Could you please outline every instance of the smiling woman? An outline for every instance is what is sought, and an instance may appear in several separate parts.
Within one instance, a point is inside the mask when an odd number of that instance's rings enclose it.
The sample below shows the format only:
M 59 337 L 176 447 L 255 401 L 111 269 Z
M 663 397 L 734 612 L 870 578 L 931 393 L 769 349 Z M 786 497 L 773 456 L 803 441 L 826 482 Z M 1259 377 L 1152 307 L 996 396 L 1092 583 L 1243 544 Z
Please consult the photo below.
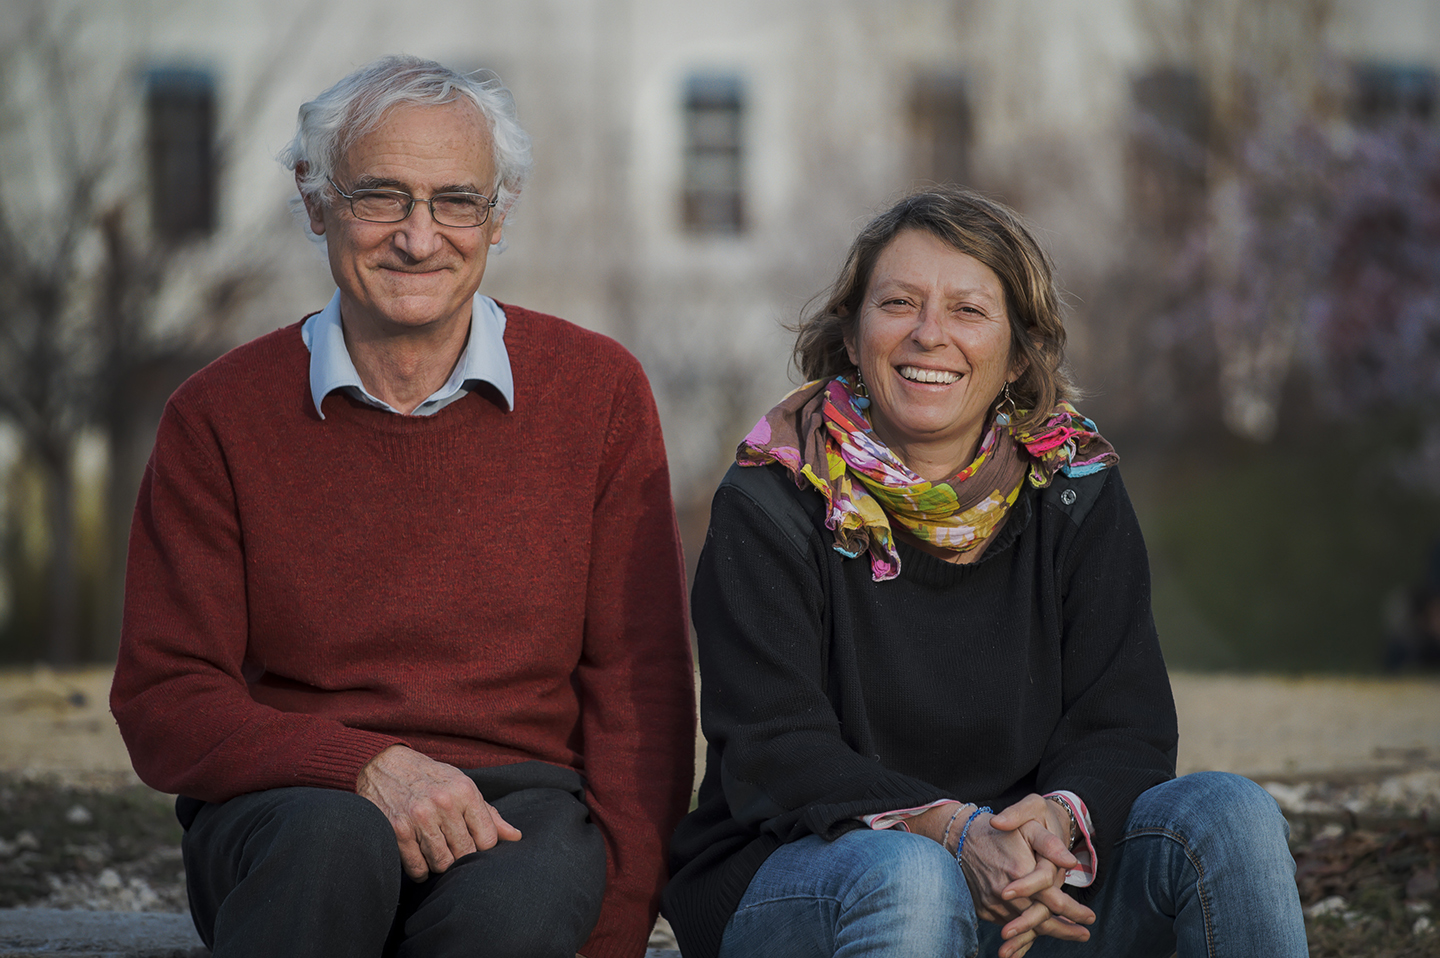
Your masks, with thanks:
M 847 354 L 872 398 L 871 417 L 874 430 L 919 476 L 936 481 L 950 477 L 972 459 L 992 403 L 1023 369 L 1023 360 L 1014 356 L 1003 285 L 992 269 L 927 232 L 911 229 L 898 234 L 880 255 L 864 299 L 857 327 L 846 339 Z
M 1049 260 L 1013 212 L 967 191 L 939 190 L 912 195 L 862 229 L 828 298 L 798 323 L 797 364 L 809 379 L 755 425 L 716 495 L 691 597 L 702 675 L 702 723 L 710 746 L 697 806 L 676 831 L 665 909 L 687 958 L 822 958 L 829 955 L 1089 955 L 1306 955 L 1284 822 L 1270 796 L 1247 779 L 1210 772 L 1175 778 L 1176 714 L 1150 611 L 1148 558 L 1111 447 L 1067 399 L 1074 393 L 1061 371 L 1064 334 Z

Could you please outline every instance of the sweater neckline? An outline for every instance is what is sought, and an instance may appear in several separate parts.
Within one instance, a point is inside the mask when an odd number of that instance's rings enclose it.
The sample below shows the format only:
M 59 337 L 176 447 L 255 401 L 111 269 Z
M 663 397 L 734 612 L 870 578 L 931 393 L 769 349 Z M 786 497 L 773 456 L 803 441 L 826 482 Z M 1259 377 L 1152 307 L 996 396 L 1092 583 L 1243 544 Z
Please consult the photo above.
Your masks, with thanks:
M 483 406 L 495 404 L 480 390 L 472 390 L 466 395 L 431 414 L 422 416 L 405 415 L 372 406 L 342 390 L 326 396 L 327 414 L 322 426 L 334 419 L 337 425 L 341 422 L 396 435 L 422 435 L 447 431 L 470 422 L 483 413 Z M 504 410 L 496 406 L 495 411 L 503 414 Z
M 318 414 L 308 388 L 306 392 L 310 415 L 322 426 L 334 419 L 365 428 L 402 436 L 426 435 L 450 430 L 470 421 L 483 414 L 484 406 L 490 406 L 503 415 L 513 411 L 513 402 L 488 381 L 481 381 L 465 395 L 431 414 L 420 416 L 403 414 L 373 406 L 354 396 L 346 389 L 331 390 L 321 402 L 331 404 L 323 420 Z M 310 352 L 304 341 L 302 328 L 313 312 L 285 329 L 291 336 L 291 345 L 299 348 L 305 357 L 308 371 Z

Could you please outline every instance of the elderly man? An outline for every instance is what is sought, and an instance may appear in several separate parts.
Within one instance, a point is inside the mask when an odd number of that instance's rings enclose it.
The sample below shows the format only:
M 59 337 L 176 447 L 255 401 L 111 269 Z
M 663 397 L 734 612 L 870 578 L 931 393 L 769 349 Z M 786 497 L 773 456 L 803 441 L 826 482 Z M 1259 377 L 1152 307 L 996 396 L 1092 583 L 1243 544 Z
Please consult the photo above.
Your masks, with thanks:
M 681 563 L 658 418 L 640 365 L 616 343 L 552 317 L 496 303 L 477 290 L 530 162 L 507 90 L 414 58 L 388 58 L 361 69 L 301 108 L 297 137 L 282 157 L 294 171 L 310 229 L 324 240 L 338 292 L 323 310 L 228 353 L 191 379 L 169 400 L 143 484 L 132 532 L 124 626 L 111 703 L 139 775 L 156 789 L 177 793 L 192 914 L 214 955 L 635 956 L 643 952 L 665 876 L 665 844 L 689 797 L 693 760 L 693 702 Z

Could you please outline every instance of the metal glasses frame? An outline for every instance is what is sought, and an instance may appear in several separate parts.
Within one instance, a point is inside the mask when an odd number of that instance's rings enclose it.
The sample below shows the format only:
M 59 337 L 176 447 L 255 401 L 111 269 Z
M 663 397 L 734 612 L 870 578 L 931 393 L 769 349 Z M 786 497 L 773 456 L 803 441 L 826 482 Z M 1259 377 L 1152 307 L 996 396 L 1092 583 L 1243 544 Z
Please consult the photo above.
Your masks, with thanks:
M 490 216 L 490 212 L 497 204 L 498 198 L 486 196 L 482 194 L 465 191 L 449 191 L 435 194 L 427 199 L 421 199 L 401 190 L 383 189 L 361 189 L 348 194 L 343 190 L 327 175 L 326 180 L 337 193 L 348 201 L 352 215 L 365 222 L 392 224 L 405 221 L 413 212 L 416 202 L 429 205 L 431 217 L 437 224 L 451 228 L 474 228 L 485 225 Z M 484 202 L 484 214 L 476 224 L 458 224 L 448 223 L 436 216 L 435 200 L 446 196 L 467 197 L 475 197 Z M 404 213 L 396 219 L 388 220 L 376 220 L 360 215 L 355 208 L 355 199 L 375 194 L 382 194 L 402 199 L 407 202 Z

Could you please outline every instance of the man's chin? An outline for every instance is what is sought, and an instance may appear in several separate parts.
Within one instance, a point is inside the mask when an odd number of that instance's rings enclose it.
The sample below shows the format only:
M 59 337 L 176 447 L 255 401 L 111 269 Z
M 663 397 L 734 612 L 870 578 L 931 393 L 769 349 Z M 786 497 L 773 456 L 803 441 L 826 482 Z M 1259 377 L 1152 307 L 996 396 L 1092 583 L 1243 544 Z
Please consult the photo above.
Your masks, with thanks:
M 469 313 L 466 309 L 457 307 L 453 300 L 423 297 L 405 297 L 387 303 L 373 312 L 374 325 L 393 334 L 402 335 L 407 332 L 432 331 L 466 319 Z

